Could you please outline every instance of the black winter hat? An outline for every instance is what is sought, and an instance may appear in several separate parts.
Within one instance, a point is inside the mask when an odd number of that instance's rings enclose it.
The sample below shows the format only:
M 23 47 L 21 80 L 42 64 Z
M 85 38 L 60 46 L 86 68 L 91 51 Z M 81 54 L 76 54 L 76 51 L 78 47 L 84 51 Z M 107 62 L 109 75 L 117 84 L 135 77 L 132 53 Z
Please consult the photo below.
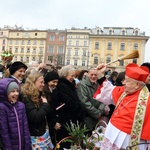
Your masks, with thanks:
M 59 76 L 57 72 L 55 71 L 51 71 L 47 73 L 44 78 L 45 83 L 49 83 L 47 82 L 54 80 L 59 79 Z
M 10 74 L 12 75 L 18 70 L 21 68 L 23 68 L 27 69 L 27 66 L 23 63 L 19 61 L 17 61 L 12 64 L 11 65 L 9 68 Z

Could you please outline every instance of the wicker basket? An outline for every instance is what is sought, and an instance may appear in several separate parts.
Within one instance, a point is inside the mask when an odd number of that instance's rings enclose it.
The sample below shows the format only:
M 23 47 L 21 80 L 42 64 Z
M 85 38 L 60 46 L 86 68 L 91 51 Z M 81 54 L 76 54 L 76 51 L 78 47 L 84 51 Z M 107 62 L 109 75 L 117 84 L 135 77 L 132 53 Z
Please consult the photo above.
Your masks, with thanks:
M 71 136 L 67 136 L 69 137 L 66 137 L 59 141 L 56 145 L 54 149 L 55 150 L 59 149 L 61 143 L 68 139 L 74 138 Z
M 98 136 L 93 135 L 96 137 L 94 138 L 98 138 L 98 142 L 95 143 L 95 147 L 101 148 L 99 147 L 101 147 L 101 143 L 103 142 L 105 130 L 106 130 L 107 124 L 104 120 L 101 120 L 96 124 L 95 129 L 93 132 L 93 133 L 97 133 Z
M 88 139 L 88 144 L 92 143 L 91 142 L 95 144 L 95 147 L 92 149 L 95 150 L 100 149 L 101 142 L 103 141 L 104 133 L 107 126 L 107 123 L 105 121 L 101 120 L 96 124 L 95 129 L 92 133 L 92 134 Z M 59 149 L 60 148 L 60 144 L 65 141 L 65 140 L 75 138 L 73 136 L 69 136 L 67 137 L 66 137 L 59 141 L 56 145 L 54 149 L 55 150 Z M 102 132 L 100 133 L 99 131 L 102 127 Z

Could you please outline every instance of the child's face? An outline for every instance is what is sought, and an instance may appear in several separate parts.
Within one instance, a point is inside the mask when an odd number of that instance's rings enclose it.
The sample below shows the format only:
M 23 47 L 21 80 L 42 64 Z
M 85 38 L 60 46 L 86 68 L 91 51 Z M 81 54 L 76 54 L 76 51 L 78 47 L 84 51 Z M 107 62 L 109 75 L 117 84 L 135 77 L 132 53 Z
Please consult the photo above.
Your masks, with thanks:
M 18 89 L 15 89 L 9 93 L 8 96 L 8 100 L 13 103 L 15 103 L 18 99 L 19 94 Z

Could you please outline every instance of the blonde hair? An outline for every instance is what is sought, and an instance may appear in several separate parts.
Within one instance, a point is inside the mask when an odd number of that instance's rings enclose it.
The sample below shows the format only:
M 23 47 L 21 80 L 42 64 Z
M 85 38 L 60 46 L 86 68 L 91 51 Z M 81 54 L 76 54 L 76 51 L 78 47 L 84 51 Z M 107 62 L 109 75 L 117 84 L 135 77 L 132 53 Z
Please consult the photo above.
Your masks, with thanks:
M 21 92 L 25 97 L 30 96 L 32 101 L 34 102 L 37 107 L 39 107 L 40 103 L 40 100 L 39 95 L 40 95 L 39 91 L 35 85 L 35 83 L 39 77 L 43 76 L 42 74 L 37 71 L 38 72 L 33 72 L 30 74 L 28 76 L 25 81 L 25 82 L 21 87 Z
M 4 73 L 3 78 L 6 78 L 10 76 L 10 72 L 9 69 L 10 68 L 6 69 Z

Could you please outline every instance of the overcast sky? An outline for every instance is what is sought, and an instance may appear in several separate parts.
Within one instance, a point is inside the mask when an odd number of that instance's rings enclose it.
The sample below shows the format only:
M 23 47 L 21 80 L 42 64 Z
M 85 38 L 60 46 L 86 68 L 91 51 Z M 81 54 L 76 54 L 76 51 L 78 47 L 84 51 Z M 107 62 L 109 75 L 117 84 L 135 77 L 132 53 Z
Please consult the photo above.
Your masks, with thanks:
M 145 31 L 147 36 L 150 36 L 150 0 L 0 0 L 0 27 L 4 27 L 6 25 L 15 26 L 13 25 L 21 26 L 25 29 L 70 29 L 71 27 L 82 28 L 86 27 L 91 28 L 95 28 L 96 26 L 101 28 L 106 27 L 129 27 L 138 28 L 142 31 Z M 150 61 L 150 39 L 146 45 L 145 61 Z

